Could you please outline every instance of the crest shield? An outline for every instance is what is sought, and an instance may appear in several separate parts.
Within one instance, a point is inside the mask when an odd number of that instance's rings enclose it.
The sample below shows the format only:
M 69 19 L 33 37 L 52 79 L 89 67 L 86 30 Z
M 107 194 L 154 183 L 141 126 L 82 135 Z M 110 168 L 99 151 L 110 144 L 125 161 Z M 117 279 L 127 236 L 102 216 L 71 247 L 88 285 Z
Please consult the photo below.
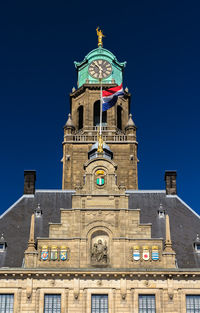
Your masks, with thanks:
M 48 247 L 47 246 L 43 246 L 42 248 L 41 255 L 41 259 L 45 261 L 46 260 L 47 260 L 49 256 Z
M 105 183 L 105 174 L 104 170 L 97 170 L 95 174 L 97 175 L 96 178 L 96 184 L 99 186 L 103 186 Z
M 143 260 L 147 261 L 148 259 L 149 261 L 149 255 L 150 257 L 149 253 L 149 249 L 146 245 L 144 248 L 143 246 Z
M 140 253 L 139 246 L 134 246 L 133 249 L 133 259 L 136 261 L 140 260 Z
M 51 260 L 57 260 L 58 258 L 58 254 L 57 247 L 56 246 L 52 246 L 51 253 Z
M 159 256 L 158 247 L 157 246 L 153 246 L 152 249 L 152 260 L 157 261 L 155 260 L 159 260 Z
M 67 260 L 68 256 L 67 252 L 67 248 L 65 247 L 61 247 L 60 254 L 60 260 L 64 261 Z
M 102 186 L 104 185 L 104 178 L 102 177 L 98 177 L 97 180 L 97 185 Z

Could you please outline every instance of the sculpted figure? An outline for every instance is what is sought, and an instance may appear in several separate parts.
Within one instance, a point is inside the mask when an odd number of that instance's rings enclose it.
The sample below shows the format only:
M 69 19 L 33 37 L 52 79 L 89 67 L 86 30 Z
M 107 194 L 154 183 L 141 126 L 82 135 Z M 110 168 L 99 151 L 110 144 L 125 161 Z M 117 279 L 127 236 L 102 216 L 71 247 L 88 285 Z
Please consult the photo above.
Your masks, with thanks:
M 103 140 L 101 135 L 99 135 L 98 140 L 98 147 L 97 152 L 99 153 L 103 153 Z
M 102 38 L 105 37 L 102 32 L 99 28 L 100 27 L 97 27 L 96 32 L 97 32 L 98 40 L 98 46 L 103 46 Z
M 91 259 L 93 262 L 102 263 L 107 263 L 107 254 L 108 252 L 106 240 L 104 245 L 102 241 L 100 238 L 96 244 L 95 242 L 92 248 L 91 255 Z

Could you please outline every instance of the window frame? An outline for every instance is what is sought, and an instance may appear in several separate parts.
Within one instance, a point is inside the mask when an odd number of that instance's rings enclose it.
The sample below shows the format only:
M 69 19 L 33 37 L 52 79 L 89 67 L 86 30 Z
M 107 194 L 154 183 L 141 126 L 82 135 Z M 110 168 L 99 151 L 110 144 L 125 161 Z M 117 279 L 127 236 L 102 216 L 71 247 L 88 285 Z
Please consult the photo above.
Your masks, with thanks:
M 62 310 L 61 303 L 61 294 L 59 293 L 45 293 L 44 296 L 44 313 L 56 313 L 61 313 L 61 308 Z M 47 307 L 46 308 L 45 302 L 46 304 L 45 300 L 45 297 L 49 297 L 50 299 L 50 296 L 53 300 L 53 304 L 54 306 L 54 298 L 57 299 L 59 298 L 60 300 L 60 308 L 53 308 L 53 306 L 51 311 L 51 312 L 48 310 L 51 308 Z M 53 310 L 56 309 L 56 311 Z M 57 310 L 60 309 L 60 311 Z
M 13 298 L 13 308 L 11 309 L 13 309 L 12 313 L 16 312 L 14 311 L 15 305 L 15 298 L 14 293 L 10 293 L 6 292 L 7 293 L 1 293 L 0 291 L 0 297 L 3 296 L 12 296 Z M 0 313 L 6 313 L 8 309 L 6 306 L 4 311 L 2 311 L 1 305 L 1 301 L 0 303 Z M 10 310 L 10 307 L 9 308 Z
M 87 304 L 86 313 L 91 313 L 91 299 L 92 299 L 91 295 L 94 294 L 92 295 L 98 294 L 96 295 L 107 294 L 108 296 L 108 313 L 113 313 L 113 304 L 115 301 L 116 294 L 115 291 L 109 288 L 107 289 L 108 288 L 101 289 L 103 288 L 92 288 L 87 290 L 85 296 L 85 300 Z
M 96 313 L 96 309 L 94 307 L 93 309 L 92 302 L 93 304 L 92 298 L 95 297 L 103 298 L 104 296 L 107 300 L 107 311 L 102 311 L 103 307 L 102 310 L 100 306 L 99 311 L 98 313 L 108 313 L 109 311 L 109 301 L 108 294 L 98 294 L 94 293 L 92 294 L 91 295 L 91 313 Z
M 140 313 L 140 312 L 142 313 L 156 313 L 156 300 L 156 295 L 154 294 L 140 294 L 142 293 L 138 294 L 138 312 Z M 154 307 L 155 308 L 151 307 L 152 308 L 148 308 L 148 303 L 147 298 L 150 297 L 154 298 Z M 147 307 L 144 307 L 140 308 L 140 297 L 146 297 L 146 305 Z M 155 311 L 153 312 L 152 311 L 154 308 L 155 309 Z
M 66 307 L 66 298 L 68 294 L 68 289 L 59 288 L 54 290 L 52 288 L 52 290 L 48 288 L 41 288 L 39 294 L 39 296 L 38 303 L 43 304 L 39 306 L 39 313 L 44 313 L 44 298 L 45 294 L 52 295 L 56 294 L 60 294 L 61 296 L 61 312 L 63 313 L 63 308 Z
M 186 313 L 196 313 L 200 312 L 200 293 L 198 294 L 186 294 L 185 297 L 185 307 Z M 199 308 L 196 309 L 195 307 L 191 309 L 194 311 L 189 310 L 191 311 L 188 311 L 188 309 L 187 304 L 188 306 L 187 299 L 189 297 L 194 297 L 192 298 L 198 297 L 199 299 Z
M 155 295 L 155 303 L 156 313 L 160 312 L 162 311 L 162 307 L 161 300 L 162 290 L 158 289 L 151 288 L 147 289 L 144 288 L 143 290 L 139 289 L 134 289 L 133 296 L 133 302 L 132 304 L 134 308 L 135 311 L 136 309 L 136 312 L 139 312 L 139 295 Z

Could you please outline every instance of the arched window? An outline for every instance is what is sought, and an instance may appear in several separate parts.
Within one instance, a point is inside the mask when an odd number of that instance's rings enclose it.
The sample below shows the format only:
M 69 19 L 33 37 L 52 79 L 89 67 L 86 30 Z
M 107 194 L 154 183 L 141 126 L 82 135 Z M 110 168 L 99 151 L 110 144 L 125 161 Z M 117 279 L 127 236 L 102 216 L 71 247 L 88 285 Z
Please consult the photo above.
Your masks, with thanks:
M 79 106 L 78 111 L 78 129 L 82 129 L 83 127 L 83 106 L 81 106 L 83 105 Z
M 93 116 L 94 126 L 99 126 L 100 122 L 100 100 L 97 100 L 94 104 L 94 110 L 93 114 L 94 112 Z M 102 126 L 106 126 L 107 124 L 107 111 L 104 111 L 102 114 Z
M 118 129 L 122 129 L 122 110 L 121 106 L 117 106 L 117 127 Z

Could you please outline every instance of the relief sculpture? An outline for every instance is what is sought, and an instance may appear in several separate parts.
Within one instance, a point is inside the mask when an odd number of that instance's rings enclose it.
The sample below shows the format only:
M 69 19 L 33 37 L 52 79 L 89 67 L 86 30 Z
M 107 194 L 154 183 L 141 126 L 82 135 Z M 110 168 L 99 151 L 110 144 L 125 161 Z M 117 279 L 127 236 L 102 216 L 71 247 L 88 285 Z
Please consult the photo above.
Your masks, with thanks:
M 106 264 L 108 261 L 108 250 L 107 243 L 105 240 L 104 245 L 101 239 L 100 239 L 96 242 L 98 243 L 94 243 L 92 248 L 91 255 L 91 261 L 94 263 Z

